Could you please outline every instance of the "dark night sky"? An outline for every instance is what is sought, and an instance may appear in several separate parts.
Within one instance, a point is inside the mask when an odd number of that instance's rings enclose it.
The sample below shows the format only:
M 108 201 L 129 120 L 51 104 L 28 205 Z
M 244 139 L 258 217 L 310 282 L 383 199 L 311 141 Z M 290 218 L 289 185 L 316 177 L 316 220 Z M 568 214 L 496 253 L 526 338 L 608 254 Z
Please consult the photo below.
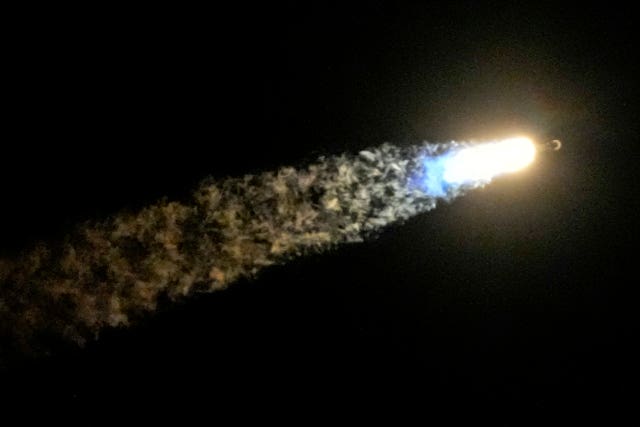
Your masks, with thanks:
M 1 175 L 0 250 L 7 257 L 38 240 L 56 240 L 79 221 L 145 205 L 163 196 L 183 200 L 202 177 L 243 174 L 311 160 L 319 155 L 352 152 L 387 141 L 402 145 L 467 138 L 482 139 L 524 133 L 543 140 L 562 138 L 563 150 L 540 158 L 534 167 L 383 232 L 377 240 L 302 259 L 264 272 L 259 279 L 166 307 L 132 329 L 105 332 L 101 340 L 80 351 L 60 347 L 49 360 L 19 362 L 5 372 L 4 392 L 18 399 L 59 399 L 70 409 L 89 403 L 198 397 L 212 406 L 211 420 L 223 412 L 301 415 L 306 419 L 347 409 L 353 413 L 414 412 L 428 422 L 443 410 L 452 416 L 491 417 L 499 425 L 521 425 L 562 413 L 569 420 L 603 408 L 605 416 L 633 402 L 635 358 L 631 350 L 637 338 L 632 244 L 636 237 L 638 136 L 638 67 L 633 13 L 630 8 L 556 5 L 510 6 L 477 2 L 399 7 L 389 2 L 370 2 L 354 6 L 217 6 L 204 9 L 16 10 L 3 55 L 4 128 Z

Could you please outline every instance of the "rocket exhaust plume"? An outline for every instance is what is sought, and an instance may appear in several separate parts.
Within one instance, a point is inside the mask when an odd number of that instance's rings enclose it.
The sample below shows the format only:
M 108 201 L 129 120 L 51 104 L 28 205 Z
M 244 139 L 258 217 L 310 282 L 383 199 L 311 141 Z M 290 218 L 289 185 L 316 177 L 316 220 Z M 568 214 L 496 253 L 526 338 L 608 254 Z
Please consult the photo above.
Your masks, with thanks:
M 190 203 L 164 202 L 149 206 L 137 213 L 116 215 L 107 220 L 79 225 L 64 241 L 54 245 L 41 244 L 14 260 L 0 260 L 0 334 L 10 345 L 28 349 L 41 337 L 61 337 L 81 344 L 96 337 L 102 328 L 127 325 L 146 312 L 154 310 L 160 298 L 179 298 L 194 292 L 220 290 L 240 278 L 253 276 L 263 268 L 306 253 L 322 251 L 341 243 L 359 242 L 386 225 L 434 208 L 438 199 L 450 200 L 470 189 L 486 185 L 495 175 L 520 169 L 533 160 L 537 149 L 526 137 L 480 144 L 462 143 L 431 144 L 402 148 L 388 144 L 350 156 L 322 157 L 315 163 L 303 168 L 284 167 L 276 171 L 221 180 L 205 180 L 194 193 Z

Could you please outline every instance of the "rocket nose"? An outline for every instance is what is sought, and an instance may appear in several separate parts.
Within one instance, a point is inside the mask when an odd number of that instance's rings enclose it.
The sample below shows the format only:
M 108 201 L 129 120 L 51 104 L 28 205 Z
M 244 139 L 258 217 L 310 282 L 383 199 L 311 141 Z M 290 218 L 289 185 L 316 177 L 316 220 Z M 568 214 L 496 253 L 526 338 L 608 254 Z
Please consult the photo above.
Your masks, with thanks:
M 559 140 L 555 139 L 544 143 L 542 143 L 538 146 L 538 150 L 541 151 L 556 151 L 560 150 L 562 146 L 562 142 Z
M 548 145 L 551 150 L 556 151 L 560 150 L 562 146 L 562 142 L 560 140 L 554 139 L 548 143 Z

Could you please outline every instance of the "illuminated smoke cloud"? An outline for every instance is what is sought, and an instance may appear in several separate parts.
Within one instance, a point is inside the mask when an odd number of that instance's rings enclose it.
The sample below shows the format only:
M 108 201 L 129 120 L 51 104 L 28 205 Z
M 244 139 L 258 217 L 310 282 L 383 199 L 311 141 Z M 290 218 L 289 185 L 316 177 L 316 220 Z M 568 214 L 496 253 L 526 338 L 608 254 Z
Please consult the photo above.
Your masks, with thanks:
M 95 337 L 102 328 L 127 325 L 144 313 L 155 309 L 160 298 L 180 298 L 193 292 L 221 290 L 240 278 L 253 276 L 263 268 L 306 253 L 322 251 L 334 245 L 361 241 L 373 232 L 393 222 L 400 221 L 435 207 L 437 199 L 451 199 L 467 189 L 485 184 L 489 179 L 446 181 L 445 176 L 451 160 L 464 151 L 465 144 L 451 143 L 402 148 L 388 144 L 351 156 L 326 157 L 305 168 L 284 167 L 278 171 L 202 183 L 189 203 L 163 202 L 150 206 L 135 214 L 120 214 L 102 222 L 81 225 L 59 245 L 39 245 L 15 261 L 0 261 L 0 333 L 8 342 L 28 348 L 41 335 L 67 338 L 80 344 Z

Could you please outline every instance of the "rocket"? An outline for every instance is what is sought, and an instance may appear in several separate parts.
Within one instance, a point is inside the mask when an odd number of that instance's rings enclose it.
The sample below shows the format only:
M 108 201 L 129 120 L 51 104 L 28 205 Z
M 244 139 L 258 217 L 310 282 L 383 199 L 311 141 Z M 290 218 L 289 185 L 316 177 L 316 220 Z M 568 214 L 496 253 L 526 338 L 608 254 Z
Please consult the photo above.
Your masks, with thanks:
M 538 144 L 538 151 L 542 152 L 549 151 L 558 151 L 560 150 L 562 146 L 562 142 L 558 139 L 554 139 L 549 141 Z

